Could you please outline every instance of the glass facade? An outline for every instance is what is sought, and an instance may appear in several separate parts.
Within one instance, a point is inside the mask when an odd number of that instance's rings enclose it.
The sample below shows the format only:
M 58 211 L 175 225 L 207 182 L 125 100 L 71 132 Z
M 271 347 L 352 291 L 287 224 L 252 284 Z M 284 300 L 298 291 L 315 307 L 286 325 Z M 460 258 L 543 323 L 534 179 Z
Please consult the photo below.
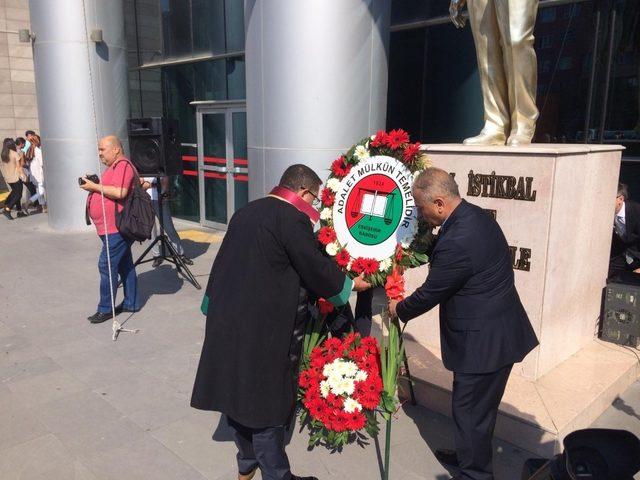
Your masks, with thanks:
M 196 221 L 225 223 L 230 215 L 226 205 L 233 202 L 237 208 L 247 202 L 246 112 L 234 110 L 221 128 L 233 134 L 219 133 L 216 141 L 226 138 L 226 149 L 234 148 L 227 159 L 227 172 L 200 172 L 211 158 L 225 158 L 220 152 L 208 154 L 209 145 L 197 145 L 207 140 L 211 111 L 199 116 L 193 102 L 235 102 L 232 107 L 245 107 L 244 13 L 242 0 L 125 0 L 128 47 L 131 117 L 166 115 L 179 120 L 183 150 L 184 174 L 171 179 L 175 188 L 172 207 L 175 216 Z M 635 197 L 640 199 L 640 2 L 636 0 L 541 0 L 535 31 L 538 68 L 537 100 L 540 116 L 534 141 L 544 143 L 618 143 L 625 146 L 621 178 L 628 183 Z M 423 143 L 457 142 L 478 132 L 482 126 L 482 102 L 473 41 L 470 28 L 456 29 L 448 19 L 449 0 L 392 0 L 387 117 L 387 128 L 403 127 Z
M 540 113 L 534 141 L 544 143 L 616 143 L 625 146 L 621 179 L 629 184 L 635 197 L 640 198 L 640 157 L 640 3 L 636 0 L 593 0 L 569 2 L 541 0 L 535 29 L 538 72 L 537 102 Z M 482 126 L 482 103 L 473 41 L 469 25 L 462 30 L 456 29 L 448 19 L 449 0 L 435 0 L 420 2 L 409 0 L 393 0 L 390 48 L 387 128 L 404 127 L 415 137 L 426 143 L 457 142 L 478 132 Z
M 199 168 L 197 109 L 192 102 L 237 100 L 243 102 L 245 98 L 244 29 L 243 0 L 125 0 L 125 11 L 129 69 L 130 117 L 164 116 L 178 119 L 182 146 L 183 174 L 170 179 L 173 191 L 171 208 L 174 216 L 198 222 L 210 220 L 227 223 L 226 188 L 218 177 L 216 186 L 212 188 L 212 174 Z M 232 190 L 246 190 L 247 174 L 240 180 L 234 181 Z M 200 191 L 204 187 L 204 205 L 202 205 Z M 246 148 L 241 158 L 246 162 Z M 202 156 L 211 157 L 207 152 Z

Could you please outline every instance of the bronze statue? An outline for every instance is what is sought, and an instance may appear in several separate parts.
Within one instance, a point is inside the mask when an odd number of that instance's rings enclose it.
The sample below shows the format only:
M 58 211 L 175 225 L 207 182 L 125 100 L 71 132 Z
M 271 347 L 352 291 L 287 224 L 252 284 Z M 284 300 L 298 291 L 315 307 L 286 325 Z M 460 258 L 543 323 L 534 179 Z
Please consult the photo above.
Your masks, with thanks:
M 464 140 L 465 145 L 504 145 L 517 146 L 530 144 L 534 134 L 536 121 L 539 114 L 536 103 L 537 68 L 533 34 L 538 6 L 538 0 L 450 0 L 450 17 L 456 28 L 464 28 L 466 20 L 462 15 L 462 8 L 467 4 L 476 51 L 483 98 L 485 124 L 479 135 Z

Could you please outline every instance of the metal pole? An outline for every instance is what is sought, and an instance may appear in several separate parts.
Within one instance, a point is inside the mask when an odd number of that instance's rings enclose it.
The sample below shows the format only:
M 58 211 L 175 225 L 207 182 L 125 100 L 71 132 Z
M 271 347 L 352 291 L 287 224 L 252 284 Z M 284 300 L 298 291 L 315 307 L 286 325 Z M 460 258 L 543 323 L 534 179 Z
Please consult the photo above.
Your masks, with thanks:
M 609 40 L 607 64 L 604 86 L 604 98 L 601 116 L 599 134 L 598 139 L 599 143 L 603 143 L 608 103 L 610 82 L 613 59 L 613 54 L 615 33 L 616 11 L 614 7 L 611 11 L 609 34 Z
M 389 480 L 390 460 L 390 453 L 391 435 L 391 431 L 392 417 L 390 413 L 386 425 L 386 431 L 385 452 L 384 469 L 383 476 L 383 480 Z
M 596 13 L 595 28 L 595 32 L 592 53 L 592 61 L 586 106 L 584 130 L 584 144 L 589 143 L 589 129 L 591 121 L 591 112 L 595 79 L 598 54 L 598 48 L 601 17 L 601 12 L 599 8 Z

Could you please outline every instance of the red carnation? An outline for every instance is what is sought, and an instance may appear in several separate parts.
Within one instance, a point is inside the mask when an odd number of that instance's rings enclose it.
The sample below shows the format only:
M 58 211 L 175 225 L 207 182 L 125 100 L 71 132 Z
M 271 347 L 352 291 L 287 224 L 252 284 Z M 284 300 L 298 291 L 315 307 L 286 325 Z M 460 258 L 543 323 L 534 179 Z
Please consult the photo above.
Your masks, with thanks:
M 350 171 L 352 166 L 346 163 L 346 159 L 344 156 L 340 156 L 338 159 L 334 160 L 331 166 L 331 170 L 334 175 L 338 178 L 342 178 L 346 176 Z
M 368 275 L 372 275 L 376 273 L 378 270 L 379 266 L 379 262 L 376 260 L 372 258 L 367 258 L 365 259 L 364 260 L 364 273 Z
M 356 360 L 364 357 L 364 356 L 367 352 L 366 348 L 362 346 L 360 346 L 355 348 L 348 353 L 348 357 L 353 360 Z
M 356 332 L 351 332 L 345 336 L 342 342 L 342 347 L 344 351 L 349 350 L 360 336 Z
M 365 415 L 359 412 L 356 412 L 349 414 L 345 420 L 345 424 L 348 430 L 355 431 L 361 430 L 366 425 L 366 419 Z
M 361 257 L 357 257 L 353 262 L 351 268 L 352 271 L 358 275 L 364 272 L 365 268 L 365 259 Z
M 370 146 L 373 147 L 381 147 L 386 144 L 387 140 L 387 134 L 384 130 L 379 130 L 375 135 L 374 139 L 370 142 Z
M 419 152 L 420 148 L 420 144 L 421 143 L 417 142 L 413 144 L 408 144 L 405 148 L 403 152 L 403 159 L 405 163 L 412 163 Z
M 347 267 L 351 258 L 351 257 L 347 250 L 345 249 L 341 249 L 334 258 L 339 267 L 345 268 Z
M 364 337 L 362 340 L 362 345 L 369 353 L 374 354 L 374 355 L 378 353 L 378 345 L 376 339 L 372 337 Z
M 332 312 L 333 312 L 334 308 L 333 304 L 323 298 L 319 298 L 317 303 L 320 313 L 324 316 Z
M 326 226 L 321 228 L 318 232 L 318 239 L 323 245 L 327 245 L 330 243 L 334 242 L 337 238 L 335 231 L 333 228 Z
M 408 133 L 401 129 L 397 129 L 395 130 L 391 130 L 385 139 L 385 144 L 392 149 L 396 149 L 409 142 L 409 137 Z
M 322 191 L 321 195 L 321 199 L 324 206 L 329 207 L 333 206 L 335 199 L 335 195 L 330 189 L 326 188 L 325 187 Z
M 331 337 L 325 341 L 324 345 L 325 351 L 326 349 L 327 354 L 332 354 L 339 351 L 342 347 L 342 343 L 341 340 L 335 337 Z

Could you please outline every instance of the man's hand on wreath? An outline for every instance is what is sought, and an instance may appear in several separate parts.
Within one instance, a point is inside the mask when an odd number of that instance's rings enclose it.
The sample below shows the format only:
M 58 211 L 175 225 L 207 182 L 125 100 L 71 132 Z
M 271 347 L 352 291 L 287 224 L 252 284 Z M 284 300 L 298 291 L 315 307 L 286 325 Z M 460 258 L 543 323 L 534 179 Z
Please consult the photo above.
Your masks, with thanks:
M 397 318 L 397 314 L 396 309 L 398 302 L 398 300 L 391 300 L 393 299 L 389 300 L 389 304 L 388 307 L 390 315 L 393 318 Z
M 371 288 L 371 284 L 365 281 L 364 278 L 364 274 L 360 274 L 359 276 L 353 279 L 354 284 L 353 287 L 353 291 L 359 292 L 367 290 Z

